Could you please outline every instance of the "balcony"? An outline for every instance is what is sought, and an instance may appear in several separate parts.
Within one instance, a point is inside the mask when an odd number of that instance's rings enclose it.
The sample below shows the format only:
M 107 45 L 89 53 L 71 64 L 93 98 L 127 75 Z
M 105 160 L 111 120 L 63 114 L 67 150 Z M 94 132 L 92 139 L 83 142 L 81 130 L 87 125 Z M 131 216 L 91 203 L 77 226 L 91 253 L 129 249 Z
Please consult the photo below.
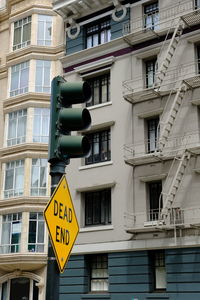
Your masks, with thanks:
M 127 232 L 130 233 L 151 232 L 160 231 L 166 231 L 173 230 L 176 228 L 184 229 L 193 228 L 199 228 L 200 226 L 199 214 L 200 214 L 200 207 L 182 208 L 174 207 L 176 208 L 171 208 L 167 221 L 164 224 L 163 220 L 159 219 L 159 210 L 149 211 L 145 212 L 133 213 L 126 212 L 124 216 L 125 218 L 125 227 Z
M 158 11 L 160 12 L 153 12 L 152 14 L 144 15 L 129 22 L 124 24 L 122 29 L 123 33 L 123 37 L 128 44 L 132 45 L 152 39 L 163 35 L 167 33 L 173 32 L 173 30 L 176 26 L 180 20 L 181 20 L 185 27 L 193 26 L 200 23 L 200 8 L 195 8 L 193 0 L 185 1 L 177 4 L 173 6 L 167 7 L 164 9 Z
M 158 76 L 159 76 L 159 72 L 148 74 L 144 73 L 140 76 L 135 77 L 134 79 L 128 80 L 123 82 L 123 98 L 133 104 L 140 102 L 145 101 L 152 99 L 170 94 L 176 93 L 181 81 L 185 82 L 189 89 L 200 87 L 200 76 L 199 72 L 200 66 L 200 60 L 196 60 L 185 64 L 181 64 L 177 66 L 169 68 L 167 72 L 161 85 L 157 85 L 156 81 Z
M 147 140 L 149 139 L 132 144 L 128 144 L 124 145 L 124 158 L 126 163 L 133 166 L 141 165 L 149 163 L 157 162 L 162 160 L 166 160 L 174 158 L 177 154 L 182 152 L 183 150 L 187 149 L 195 154 L 200 154 L 200 131 L 195 131 L 193 132 L 189 132 L 186 134 L 169 138 L 161 154 L 157 149 L 159 148 L 158 146 L 159 140 Z M 151 144 L 151 150 L 148 149 Z

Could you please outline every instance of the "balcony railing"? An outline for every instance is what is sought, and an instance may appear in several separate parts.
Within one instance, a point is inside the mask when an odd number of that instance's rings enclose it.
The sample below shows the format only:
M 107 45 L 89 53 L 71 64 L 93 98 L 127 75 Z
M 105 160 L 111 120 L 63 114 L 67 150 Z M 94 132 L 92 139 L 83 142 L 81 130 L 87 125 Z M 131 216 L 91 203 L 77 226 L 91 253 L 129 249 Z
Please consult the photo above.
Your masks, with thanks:
M 179 18 L 194 12 L 198 12 L 199 8 L 195 7 L 194 2 L 194 0 L 189 0 L 191 1 L 181 1 L 177 4 L 173 6 L 171 5 L 166 7 L 166 8 L 159 10 L 159 12 L 152 12 L 152 14 L 145 15 L 144 14 L 142 18 L 133 19 L 135 20 L 124 24 L 123 27 L 123 35 L 127 35 L 131 33 L 136 33 L 136 34 L 141 31 L 148 30 L 152 30 L 159 33 L 161 31 L 165 31 L 171 27 L 175 27 L 179 19 Z M 149 20 L 150 17 L 157 22 L 147 23 L 147 17 Z M 199 23 L 200 19 L 196 18 L 193 22 L 194 23 Z
M 127 231 L 135 231 L 139 230 L 140 231 L 144 230 L 148 228 L 157 228 L 155 227 L 166 229 L 175 228 L 173 227 L 179 226 L 187 228 L 191 228 L 196 226 L 200 226 L 200 217 L 199 219 L 200 211 L 200 207 L 182 208 L 174 207 L 176 208 L 171 208 L 168 219 L 167 219 L 165 223 L 164 223 L 162 219 L 159 218 L 159 213 L 155 213 L 154 215 L 154 219 L 153 219 L 149 217 L 153 215 L 151 211 L 135 213 L 126 212 L 124 216 L 125 218 L 125 227 Z
M 162 157 L 174 156 L 179 151 L 186 149 L 196 148 L 200 147 L 200 131 L 192 131 L 194 132 L 189 132 L 183 135 L 178 136 L 170 137 L 166 143 L 164 150 L 162 152 Z M 130 160 L 135 159 L 154 154 L 156 155 L 158 154 L 157 149 L 159 149 L 159 140 L 152 140 L 146 139 L 146 140 L 134 143 L 135 144 L 128 144 L 124 145 L 124 157 L 126 161 Z M 149 149 L 149 145 L 155 145 L 156 146 L 151 148 L 151 152 Z
M 135 102 L 144 100 L 149 98 L 148 95 L 154 98 L 159 95 L 165 95 L 171 91 L 175 92 L 179 85 L 182 80 L 186 81 L 189 87 L 194 88 L 200 86 L 200 76 L 199 72 L 200 68 L 200 60 L 195 60 L 197 61 L 190 62 L 186 64 L 182 64 L 169 68 L 161 85 L 158 91 L 158 87 L 156 83 L 156 78 L 159 74 L 159 72 L 152 74 L 148 74 L 144 73 L 137 77 L 133 79 L 129 80 L 123 82 L 123 95 L 125 99 L 129 100 L 134 103 Z M 149 80 L 153 78 L 153 80 Z
M 0 254 L 13 253 L 18 253 L 20 250 L 20 244 L 4 244 L 0 246 Z

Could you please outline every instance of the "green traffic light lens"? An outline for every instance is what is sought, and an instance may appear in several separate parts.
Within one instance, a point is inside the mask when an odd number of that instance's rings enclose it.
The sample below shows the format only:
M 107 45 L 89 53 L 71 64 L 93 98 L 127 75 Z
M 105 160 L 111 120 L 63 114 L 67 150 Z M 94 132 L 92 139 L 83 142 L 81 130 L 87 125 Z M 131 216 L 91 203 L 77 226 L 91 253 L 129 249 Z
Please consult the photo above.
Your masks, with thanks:
M 87 157 L 90 152 L 91 146 L 90 148 L 90 143 L 87 137 L 85 136 L 66 136 L 64 135 L 60 137 L 58 142 L 59 150 L 63 158 L 70 158 Z
M 82 130 L 86 129 L 90 126 L 91 122 L 91 117 L 89 112 L 88 109 L 84 108 L 85 109 L 79 108 L 64 108 L 60 110 L 59 115 L 59 126 L 61 130 L 74 131 Z
M 91 97 L 91 90 L 90 85 L 86 82 L 64 82 L 60 84 L 60 90 L 62 97 L 62 104 L 66 107 L 72 104 L 84 103 L 88 101 Z

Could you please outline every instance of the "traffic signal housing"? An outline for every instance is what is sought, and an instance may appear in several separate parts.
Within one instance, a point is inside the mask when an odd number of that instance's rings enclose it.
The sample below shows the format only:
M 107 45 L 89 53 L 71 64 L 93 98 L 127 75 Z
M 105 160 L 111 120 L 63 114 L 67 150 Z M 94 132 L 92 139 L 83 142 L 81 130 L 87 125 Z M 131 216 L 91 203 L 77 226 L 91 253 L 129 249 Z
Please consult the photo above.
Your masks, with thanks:
M 91 96 L 91 88 L 87 82 L 67 82 L 62 76 L 57 76 L 52 80 L 51 89 L 51 100 L 50 117 L 49 150 L 48 161 L 51 163 L 61 161 L 68 163 L 70 158 L 84 157 L 88 155 L 90 151 L 90 143 L 87 137 L 83 136 L 71 135 L 71 131 L 78 131 L 86 129 L 90 126 L 91 122 L 91 117 L 88 109 L 84 108 L 72 108 L 72 105 L 75 104 L 87 102 Z

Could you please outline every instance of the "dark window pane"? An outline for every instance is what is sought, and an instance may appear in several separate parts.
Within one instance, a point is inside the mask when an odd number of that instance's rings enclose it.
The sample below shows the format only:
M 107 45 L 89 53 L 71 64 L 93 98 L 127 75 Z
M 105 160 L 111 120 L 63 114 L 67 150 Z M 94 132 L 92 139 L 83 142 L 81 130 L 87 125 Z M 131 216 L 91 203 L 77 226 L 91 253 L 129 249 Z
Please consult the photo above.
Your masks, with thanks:
M 111 190 L 109 189 L 105 189 L 107 190 L 102 190 L 94 192 L 88 192 L 84 194 L 85 198 L 85 224 L 86 226 L 93 225 L 100 225 L 111 224 Z
M 90 101 L 86 103 L 86 107 L 96 105 L 110 101 L 110 74 L 105 74 L 98 77 L 92 78 L 88 80 L 89 85 L 90 84 L 92 92 L 92 97 Z
M 150 212 L 149 219 L 152 220 L 157 220 L 159 215 L 159 209 L 162 208 L 162 199 L 160 199 L 160 197 L 162 189 L 162 182 L 160 181 L 156 182 L 152 182 L 148 184 L 149 190 L 149 204 Z
M 88 135 L 91 145 L 91 151 L 90 156 L 86 158 L 85 163 L 88 164 L 96 163 L 110 160 L 111 159 L 110 150 L 110 130 L 105 130 L 107 131 L 103 131 L 95 133 Z
M 10 293 L 10 300 L 19 300 L 23 299 L 25 300 L 29 300 L 29 293 L 30 285 L 30 281 L 29 279 L 24 277 L 19 277 L 21 278 L 16 278 L 11 280 Z
M 156 119 L 151 119 L 147 120 L 147 124 L 148 138 L 148 153 L 154 152 L 157 148 L 158 137 L 159 135 L 158 126 L 159 122 L 159 118 L 154 118 Z

